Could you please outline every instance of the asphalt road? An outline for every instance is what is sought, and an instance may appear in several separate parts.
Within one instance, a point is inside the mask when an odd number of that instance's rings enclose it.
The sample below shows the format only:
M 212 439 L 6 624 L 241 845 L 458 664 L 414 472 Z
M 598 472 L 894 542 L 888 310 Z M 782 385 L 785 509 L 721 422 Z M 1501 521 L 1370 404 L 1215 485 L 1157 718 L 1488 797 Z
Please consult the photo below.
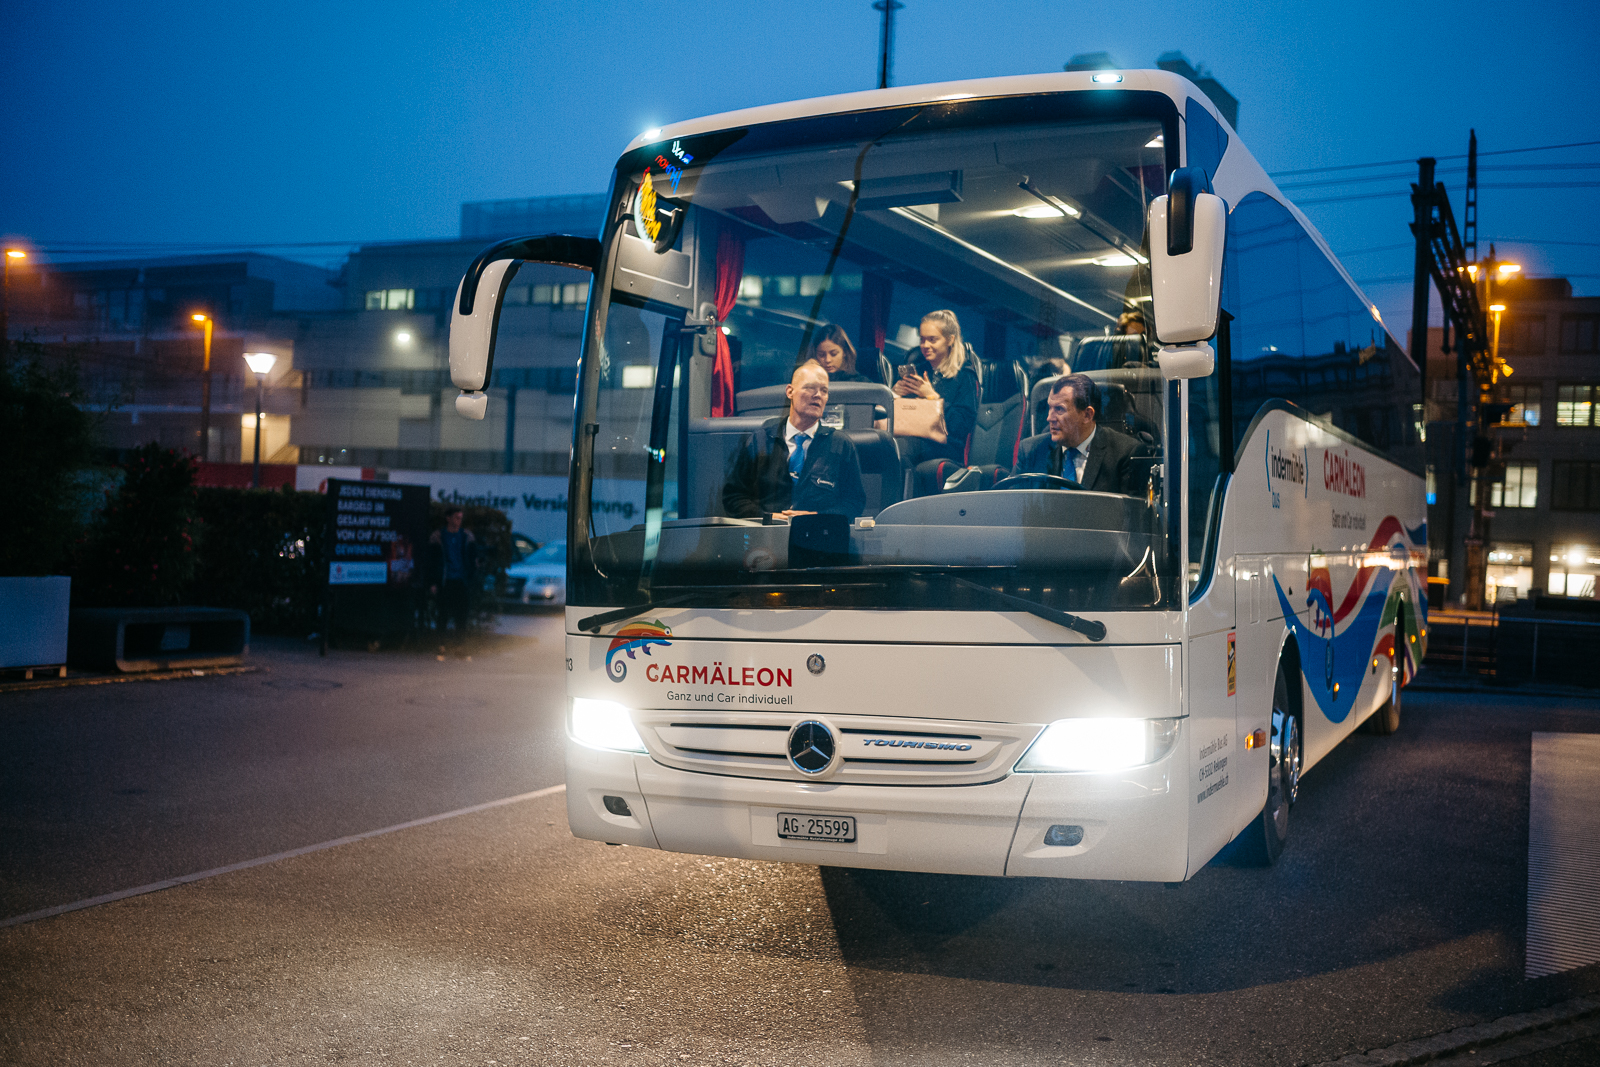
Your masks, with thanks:
M 1217 861 L 1183 887 L 923 876 L 733 861 L 603 846 L 570 837 L 559 791 L 0 930 L 0 1062 L 11 1064 L 547 1063 L 554 1064 L 1311 1064 L 1600 991 L 1600 966 L 1528 982 L 1523 976 L 1530 731 L 1600 732 L 1600 703 L 1553 698 L 1411 694 L 1398 736 L 1353 738 L 1307 775 L 1284 861 L 1266 872 Z M 0 695 L 0 919 L 559 785 L 563 673 L 559 617 L 528 619 L 527 637 L 466 661 L 413 654 L 337 652 L 321 660 L 309 648 L 281 642 L 257 649 L 263 673 Z

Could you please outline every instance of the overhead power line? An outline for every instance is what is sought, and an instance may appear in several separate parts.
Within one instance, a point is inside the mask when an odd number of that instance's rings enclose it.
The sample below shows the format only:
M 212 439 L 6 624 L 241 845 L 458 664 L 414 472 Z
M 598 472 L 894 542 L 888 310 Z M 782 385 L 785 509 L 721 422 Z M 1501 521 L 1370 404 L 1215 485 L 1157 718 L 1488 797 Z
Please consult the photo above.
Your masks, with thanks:
M 1341 258 L 1404 249 L 1414 249 L 1414 242 L 1407 242 L 1398 244 L 1379 246 L 1336 253 Z
M 1283 190 L 1291 189 L 1347 185 L 1393 181 L 1412 181 L 1416 175 L 1414 166 L 1410 171 L 1385 174 L 1295 182 L 1279 185 Z M 1563 165 L 1548 167 L 1480 167 L 1478 171 L 1494 171 L 1518 173 L 1528 170 L 1553 169 L 1600 169 L 1600 162 L 1592 164 Z M 1439 168 L 1435 174 L 1454 174 L 1467 172 L 1465 167 L 1453 168 Z
M 1416 158 L 1409 158 L 1377 162 L 1270 172 L 1269 176 L 1275 178 L 1293 176 L 1303 174 L 1315 174 L 1389 166 L 1408 165 L 1415 164 Z M 1562 144 L 1483 152 L 1478 153 L 1479 158 L 1485 157 L 1600 145 L 1600 140 Z M 1466 153 L 1433 157 L 1439 160 L 1467 158 Z
M 1600 247 L 1600 242 L 1588 242 L 1553 240 L 1545 240 L 1503 236 L 1487 238 L 1490 240 L 1499 242 L 1541 245 L 1554 245 L 1584 247 Z M 1404 247 L 1412 247 L 1408 245 Z
M 1293 202 L 1300 207 L 1334 203 L 1410 197 L 1410 189 L 1398 189 L 1392 191 L 1356 194 L 1304 200 L 1297 199 Z M 1559 189 L 1600 187 L 1600 182 L 1575 182 L 1573 183 L 1480 183 L 1478 189 Z

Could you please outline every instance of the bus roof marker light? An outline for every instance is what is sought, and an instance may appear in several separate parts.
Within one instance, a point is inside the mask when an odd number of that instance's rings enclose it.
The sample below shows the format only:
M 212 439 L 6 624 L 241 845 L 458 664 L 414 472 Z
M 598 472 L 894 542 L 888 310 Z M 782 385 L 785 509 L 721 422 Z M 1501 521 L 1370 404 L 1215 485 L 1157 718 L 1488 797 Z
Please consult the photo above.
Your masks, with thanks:
M 642 137 L 647 141 L 653 141 L 661 137 L 662 130 L 659 128 L 652 128 L 643 132 Z
M 1095 73 L 1092 77 L 1092 81 L 1097 84 L 1117 84 L 1123 82 L 1123 77 L 1121 74 L 1112 72 Z

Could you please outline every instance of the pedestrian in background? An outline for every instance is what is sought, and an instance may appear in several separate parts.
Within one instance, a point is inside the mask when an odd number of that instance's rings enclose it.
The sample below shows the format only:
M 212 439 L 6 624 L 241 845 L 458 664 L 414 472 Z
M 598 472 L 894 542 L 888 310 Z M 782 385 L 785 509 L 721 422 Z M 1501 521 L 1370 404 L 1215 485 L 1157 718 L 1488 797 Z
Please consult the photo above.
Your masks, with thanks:
M 437 628 L 440 634 L 444 634 L 448 620 L 454 620 L 455 633 L 458 639 L 466 633 L 471 608 L 471 595 L 476 586 L 477 558 L 477 542 L 472 532 L 463 528 L 464 510 L 458 506 L 451 506 L 445 511 L 445 527 L 432 533 L 429 539 L 430 594 L 434 596 L 438 605 Z

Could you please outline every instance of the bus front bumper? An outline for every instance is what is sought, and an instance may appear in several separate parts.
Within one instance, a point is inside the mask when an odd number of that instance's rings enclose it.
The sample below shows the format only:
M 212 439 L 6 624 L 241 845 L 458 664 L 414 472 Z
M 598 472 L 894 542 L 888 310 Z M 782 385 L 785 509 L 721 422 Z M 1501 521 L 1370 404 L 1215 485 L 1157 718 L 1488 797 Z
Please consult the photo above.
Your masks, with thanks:
M 951 874 L 1168 881 L 1183 881 L 1187 865 L 1187 804 L 1181 766 L 1172 754 L 1150 766 L 1109 774 L 1011 774 L 993 783 L 971 786 L 867 786 L 733 777 L 684 771 L 658 764 L 648 756 L 590 749 L 567 741 L 567 810 L 572 832 L 581 838 L 687 853 L 772 861 Z M 779 812 L 852 816 L 858 838 L 852 842 L 793 841 L 777 837 Z M 1081 840 L 1072 846 L 1045 843 L 1052 826 L 1081 828 Z M 608 809 L 607 796 L 624 802 L 627 815 Z

